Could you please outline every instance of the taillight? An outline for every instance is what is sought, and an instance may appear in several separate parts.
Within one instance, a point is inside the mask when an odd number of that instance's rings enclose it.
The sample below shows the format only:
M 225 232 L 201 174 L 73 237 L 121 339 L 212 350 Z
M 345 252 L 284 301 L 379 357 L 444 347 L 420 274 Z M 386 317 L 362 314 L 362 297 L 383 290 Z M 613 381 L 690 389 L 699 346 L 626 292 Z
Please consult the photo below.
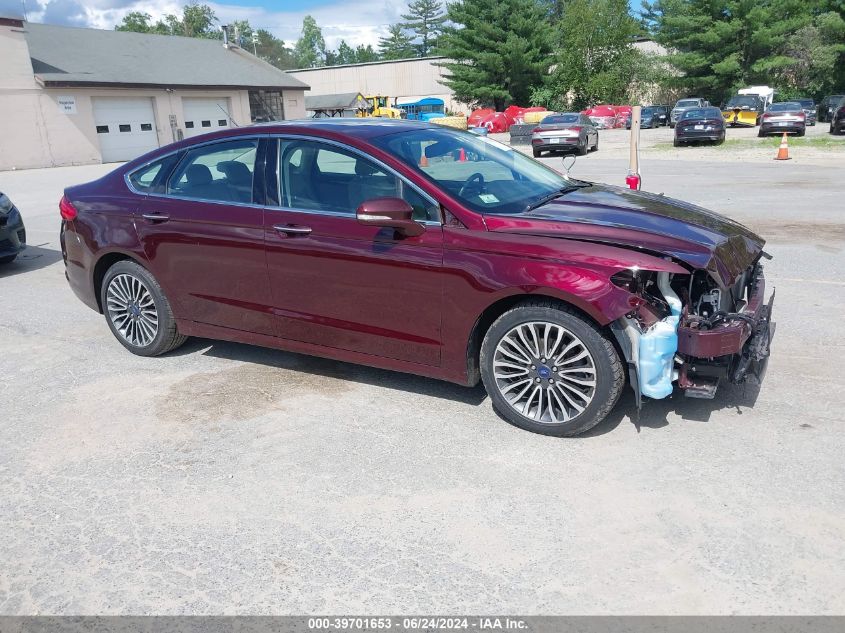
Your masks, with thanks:
M 579 132 L 579 134 L 582 129 L 582 127 L 580 126 L 575 126 L 573 127 L 567 128 L 572 131 Z
M 798 116 L 802 119 L 806 119 L 806 113 L 802 112 L 798 113 Z
M 59 209 L 61 217 L 65 220 L 73 220 L 77 217 L 78 213 L 76 209 L 70 201 L 64 195 L 60 201 L 59 205 Z
M 762 116 L 763 119 L 767 119 L 771 117 L 771 114 L 769 113 L 764 113 Z
M 539 127 L 537 127 L 532 130 L 533 133 L 537 133 L 541 132 L 542 129 Z

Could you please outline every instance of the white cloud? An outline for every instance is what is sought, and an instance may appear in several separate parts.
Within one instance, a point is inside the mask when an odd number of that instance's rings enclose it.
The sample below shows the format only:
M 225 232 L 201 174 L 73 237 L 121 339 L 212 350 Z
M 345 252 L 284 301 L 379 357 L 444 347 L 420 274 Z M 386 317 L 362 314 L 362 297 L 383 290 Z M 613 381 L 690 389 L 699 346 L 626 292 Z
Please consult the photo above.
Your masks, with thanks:
M 254 28 L 264 28 L 291 45 L 299 36 L 303 18 L 310 13 L 321 28 L 328 48 L 336 48 L 342 38 L 355 47 L 360 44 L 377 46 L 379 37 L 386 33 L 388 25 L 401 20 L 401 14 L 407 9 L 407 0 L 338 0 L 333 4 L 319 6 L 309 10 L 287 11 L 276 11 L 257 6 L 241 6 L 212 2 L 207 2 L 212 8 L 222 24 L 237 20 L 247 19 Z M 86 25 L 97 28 L 112 29 L 130 11 L 148 12 L 155 20 L 169 13 L 180 14 L 185 0 L 84 0 L 50 0 L 39 4 L 34 0 L 29 4 L 29 20 L 61 24 Z

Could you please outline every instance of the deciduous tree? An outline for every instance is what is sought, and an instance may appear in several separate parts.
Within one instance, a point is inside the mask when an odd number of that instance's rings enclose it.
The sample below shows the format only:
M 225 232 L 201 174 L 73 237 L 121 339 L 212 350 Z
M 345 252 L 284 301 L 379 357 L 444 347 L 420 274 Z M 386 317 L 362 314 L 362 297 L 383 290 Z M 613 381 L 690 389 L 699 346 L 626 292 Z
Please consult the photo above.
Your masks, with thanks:
M 315 19 L 311 15 L 306 15 L 304 19 L 300 38 L 298 39 L 294 48 L 294 54 L 298 67 L 303 68 L 317 67 L 325 64 L 326 56 L 326 47 L 322 32 Z

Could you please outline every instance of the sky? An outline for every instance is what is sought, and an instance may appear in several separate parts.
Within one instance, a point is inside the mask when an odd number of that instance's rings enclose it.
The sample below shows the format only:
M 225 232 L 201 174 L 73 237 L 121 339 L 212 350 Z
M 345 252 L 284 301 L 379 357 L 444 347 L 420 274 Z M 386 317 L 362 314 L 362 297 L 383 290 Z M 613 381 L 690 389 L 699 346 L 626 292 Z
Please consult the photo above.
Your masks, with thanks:
M 336 48 L 342 38 L 354 46 L 361 44 L 377 46 L 379 37 L 385 33 L 388 25 L 400 21 L 400 15 L 406 10 L 407 0 L 228 0 L 224 2 L 205 1 L 212 8 L 222 24 L 241 19 L 247 19 L 254 28 L 264 28 L 291 45 L 298 38 L 304 16 L 309 14 L 313 16 L 322 29 L 328 48 Z M 25 7 L 27 17 L 30 21 L 61 25 L 113 29 L 129 11 L 143 11 L 157 18 L 169 13 L 180 14 L 182 5 L 188 0 L 0 0 L 0 14 L 20 15 Z

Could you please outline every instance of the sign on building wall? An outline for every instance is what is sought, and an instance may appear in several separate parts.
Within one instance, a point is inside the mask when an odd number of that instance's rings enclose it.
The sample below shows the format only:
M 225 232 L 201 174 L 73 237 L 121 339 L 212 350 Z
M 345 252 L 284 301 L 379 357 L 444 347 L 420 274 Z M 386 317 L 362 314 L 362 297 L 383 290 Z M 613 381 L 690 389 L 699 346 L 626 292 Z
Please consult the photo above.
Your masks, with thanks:
M 59 96 L 57 99 L 60 111 L 65 114 L 76 114 L 77 112 L 75 96 Z

